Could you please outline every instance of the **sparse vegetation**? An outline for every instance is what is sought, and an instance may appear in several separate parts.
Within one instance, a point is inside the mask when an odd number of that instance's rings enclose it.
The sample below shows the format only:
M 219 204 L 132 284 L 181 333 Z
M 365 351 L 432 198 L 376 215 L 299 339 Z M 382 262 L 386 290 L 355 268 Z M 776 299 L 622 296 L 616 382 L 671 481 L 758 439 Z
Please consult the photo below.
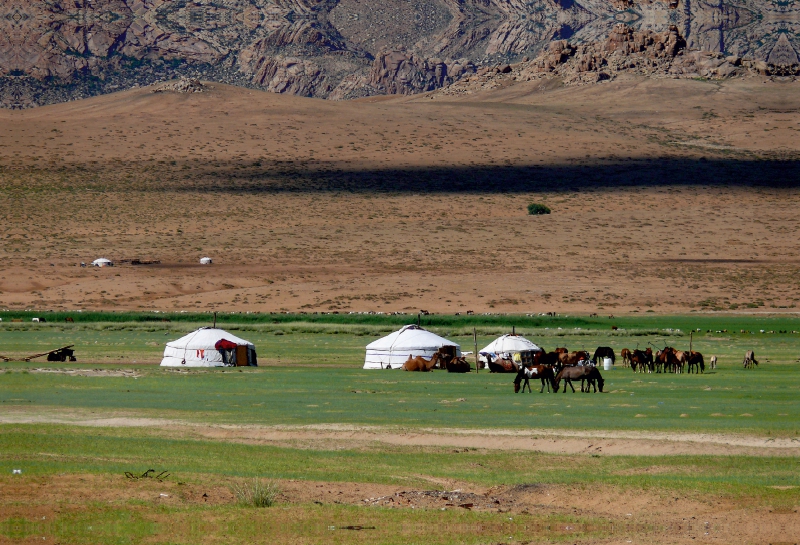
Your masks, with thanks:
M 551 209 L 544 204 L 536 203 L 530 203 L 527 208 L 529 215 L 543 215 L 551 213 Z
M 230 485 L 231 490 L 240 505 L 252 507 L 271 507 L 275 502 L 280 493 L 280 489 L 278 485 L 271 481 L 264 481 L 258 478 Z

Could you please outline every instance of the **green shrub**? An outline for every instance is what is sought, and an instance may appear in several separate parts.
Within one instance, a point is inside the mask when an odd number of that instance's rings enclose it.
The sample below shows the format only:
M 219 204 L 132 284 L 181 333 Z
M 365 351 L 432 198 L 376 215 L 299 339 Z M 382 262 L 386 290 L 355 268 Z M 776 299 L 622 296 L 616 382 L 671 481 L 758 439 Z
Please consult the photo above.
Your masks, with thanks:
M 537 215 L 550 214 L 551 212 L 550 208 L 545 205 L 537 203 L 530 203 L 527 208 L 529 215 Z
M 232 484 L 231 490 L 240 505 L 256 507 L 271 507 L 275 502 L 277 497 L 280 492 L 278 485 L 272 482 L 263 482 L 257 478 L 240 484 Z

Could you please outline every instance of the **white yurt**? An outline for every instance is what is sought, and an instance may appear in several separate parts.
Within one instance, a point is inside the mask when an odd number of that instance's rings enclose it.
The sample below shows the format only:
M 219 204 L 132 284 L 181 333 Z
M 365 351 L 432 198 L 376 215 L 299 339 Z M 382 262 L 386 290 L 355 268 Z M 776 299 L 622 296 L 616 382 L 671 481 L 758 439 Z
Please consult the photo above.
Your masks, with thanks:
M 214 263 L 213 262 L 211 258 L 209 257 L 203 257 L 199 260 L 200 264 L 206 265 Z
M 255 347 L 251 342 L 237 337 L 221 329 L 210 327 L 205 327 L 192 332 L 179 339 L 167 343 L 161 365 L 171 367 L 211 367 L 234 366 L 257 366 L 257 361 Z
M 106 258 L 99 258 L 94 260 L 91 264 L 92 266 L 97 267 L 102 267 L 113 266 L 113 262 L 110 260 Z
M 454 347 L 456 356 L 461 356 L 460 346 L 417 325 L 406 325 L 401 329 L 373 342 L 366 346 L 366 355 L 364 369 L 385 369 L 389 368 L 396 369 L 402 367 L 409 357 L 422 356 L 427 359 L 431 358 L 442 347 Z
M 508 357 L 515 361 L 514 354 L 533 352 L 538 352 L 543 350 L 534 343 L 526 338 L 519 335 L 511 334 L 507 334 L 499 337 L 482 349 L 479 353 L 479 360 L 486 363 L 486 354 L 492 354 L 495 361 L 499 357 Z

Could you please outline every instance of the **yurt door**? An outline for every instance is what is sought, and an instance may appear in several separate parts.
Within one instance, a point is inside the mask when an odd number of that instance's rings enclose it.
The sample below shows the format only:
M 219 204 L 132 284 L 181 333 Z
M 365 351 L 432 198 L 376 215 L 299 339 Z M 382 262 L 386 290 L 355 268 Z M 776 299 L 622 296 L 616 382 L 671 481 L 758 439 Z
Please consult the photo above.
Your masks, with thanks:
M 247 355 L 248 347 L 245 345 L 238 345 L 236 348 L 236 366 L 248 366 L 248 353 Z

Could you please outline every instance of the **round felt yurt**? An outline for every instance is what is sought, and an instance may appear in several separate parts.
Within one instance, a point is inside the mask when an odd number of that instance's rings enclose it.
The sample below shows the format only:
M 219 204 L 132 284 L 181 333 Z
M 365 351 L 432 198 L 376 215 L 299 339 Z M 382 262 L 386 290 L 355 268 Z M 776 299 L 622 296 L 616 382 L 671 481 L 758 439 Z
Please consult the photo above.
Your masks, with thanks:
M 99 258 L 94 260 L 91 264 L 92 266 L 97 267 L 102 267 L 113 266 L 113 262 L 110 260 L 106 258 Z
M 459 345 L 422 328 L 416 325 L 406 325 L 401 329 L 373 342 L 366 346 L 366 353 L 364 369 L 399 369 L 409 357 L 421 356 L 429 360 L 437 352 L 444 351 L 453 356 L 461 357 L 461 350 Z
M 166 344 L 161 366 L 174 367 L 213 367 L 236 366 L 257 366 L 257 361 L 255 347 L 251 342 L 237 337 L 221 329 L 210 327 L 205 327 L 192 332 L 176 340 Z
M 519 335 L 511 334 L 507 334 L 499 337 L 491 343 L 479 351 L 479 361 L 486 363 L 487 361 L 486 355 L 491 355 L 493 360 L 500 358 L 509 359 L 517 363 L 521 363 L 526 360 L 535 352 L 540 352 L 543 350 L 534 343 L 526 338 Z

